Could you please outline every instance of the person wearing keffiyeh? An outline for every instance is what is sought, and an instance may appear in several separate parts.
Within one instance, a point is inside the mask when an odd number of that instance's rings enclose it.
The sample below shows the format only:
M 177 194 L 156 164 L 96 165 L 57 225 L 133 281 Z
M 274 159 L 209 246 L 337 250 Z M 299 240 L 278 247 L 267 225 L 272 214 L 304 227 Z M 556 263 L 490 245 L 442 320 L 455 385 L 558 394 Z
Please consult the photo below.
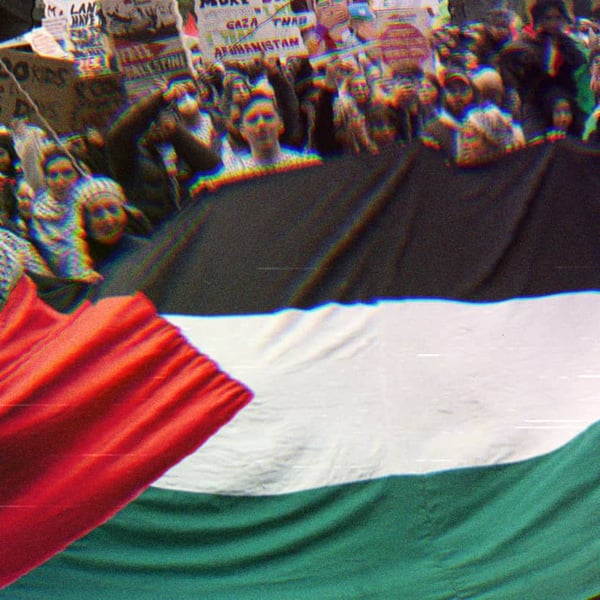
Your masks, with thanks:
M 0 226 L 0 308 L 23 274 L 52 278 L 52 273 L 32 244 Z
M 96 283 L 102 280 L 101 275 L 94 270 L 92 261 L 87 251 L 83 221 L 79 208 L 73 198 L 71 192 L 82 177 L 69 156 L 57 148 L 48 151 L 44 157 L 42 164 L 46 185 L 35 197 L 30 228 L 30 235 L 37 248 L 50 267 L 55 276 L 69 280 L 91 283 Z

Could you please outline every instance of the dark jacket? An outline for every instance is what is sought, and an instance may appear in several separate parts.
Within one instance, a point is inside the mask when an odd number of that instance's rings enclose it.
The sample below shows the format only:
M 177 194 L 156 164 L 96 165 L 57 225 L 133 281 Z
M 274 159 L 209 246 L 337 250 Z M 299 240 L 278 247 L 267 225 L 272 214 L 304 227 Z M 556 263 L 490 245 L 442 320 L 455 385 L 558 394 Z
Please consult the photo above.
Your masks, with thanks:
M 111 175 L 123 187 L 129 203 L 142 211 L 153 225 L 158 225 L 177 211 L 188 198 L 188 190 L 167 172 L 159 151 L 152 143 L 147 143 L 144 133 L 155 121 L 163 109 L 167 108 L 163 99 L 162 91 L 158 90 L 125 110 L 107 132 L 106 146 Z M 168 140 L 173 146 L 179 159 L 183 160 L 192 172 L 212 172 L 222 165 L 219 155 L 198 140 L 177 120 L 175 128 Z

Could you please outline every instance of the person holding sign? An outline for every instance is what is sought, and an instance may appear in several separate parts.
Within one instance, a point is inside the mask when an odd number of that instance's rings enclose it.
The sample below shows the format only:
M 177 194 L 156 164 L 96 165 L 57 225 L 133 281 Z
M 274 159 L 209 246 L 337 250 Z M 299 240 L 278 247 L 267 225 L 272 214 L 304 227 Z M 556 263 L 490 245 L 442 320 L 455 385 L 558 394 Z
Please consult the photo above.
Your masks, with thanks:
M 176 101 L 178 89 L 175 85 L 157 89 L 127 108 L 111 126 L 106 137 L 106 145 L 111 175 L 123 188 L 130 203 L 143 212 L 155 227 L 177 212 L 189 197 L 188 182 L 177 178 L 178 173 L 170 170 L 160 152 L 160 146 L 168 143 L 173 147 L 178 159 L 186 163 L 186 171 L 197 173 L 211 173 L 221 166 L 220 156 L 190 132 L 176 113 Z

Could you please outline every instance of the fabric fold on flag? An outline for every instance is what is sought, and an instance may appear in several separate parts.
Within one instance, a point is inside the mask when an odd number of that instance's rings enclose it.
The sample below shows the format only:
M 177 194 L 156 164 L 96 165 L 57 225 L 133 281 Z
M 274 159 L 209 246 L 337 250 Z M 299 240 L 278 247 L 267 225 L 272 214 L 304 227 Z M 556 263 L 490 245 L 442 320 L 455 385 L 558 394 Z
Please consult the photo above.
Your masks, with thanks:
M 0 549 L 0 586 L 5 586 L 113 515 L 180 459 L 192 452 L 250 401 L 252 393 L 220 370 L 216 364 L 189 345 L 177 329 L 158 316 L 152 303 L 141 294 L 103 300 L 94 305 L 86 303 L 68 316 L 56 312 L 39 300 L 33 283 L 24 277 L 12 292 L 0 315 L 0 482 L 0 527 L 3 539 Z

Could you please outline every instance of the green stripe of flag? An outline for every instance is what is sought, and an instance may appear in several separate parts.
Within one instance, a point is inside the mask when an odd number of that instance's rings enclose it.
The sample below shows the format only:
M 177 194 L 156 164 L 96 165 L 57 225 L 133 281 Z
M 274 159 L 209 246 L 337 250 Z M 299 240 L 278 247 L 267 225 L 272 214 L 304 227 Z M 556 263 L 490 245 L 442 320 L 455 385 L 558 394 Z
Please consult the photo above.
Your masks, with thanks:
M 456 470 L 428 475 L 396 476 L 275 496 L 250 497 L 197 494 L 151 488 L 116 517 L 8 588 L 9 597 L 72 600 L 146 600 L 151 599 L 254 600 L 301 600 L 489 598 L 494 599 L 584 599 L 600 591 L 600 425 L 594 425 L 567 445 L 547 455 L 514 464 Z

